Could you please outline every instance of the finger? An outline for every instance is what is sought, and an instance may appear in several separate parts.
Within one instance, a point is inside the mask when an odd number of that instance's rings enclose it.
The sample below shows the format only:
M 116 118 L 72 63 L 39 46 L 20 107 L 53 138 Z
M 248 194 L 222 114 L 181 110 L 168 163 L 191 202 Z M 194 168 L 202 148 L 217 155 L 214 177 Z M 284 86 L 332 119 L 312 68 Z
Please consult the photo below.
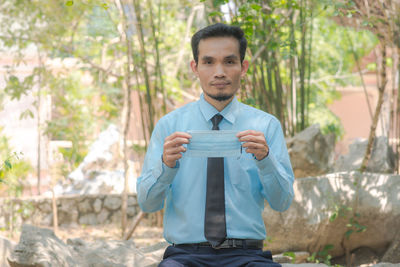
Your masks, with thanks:
M 242 143 L 242 147 L 247 148 L 259 150 L 257 149 L 266 149 L 268 145 L 259 143 L 251 142 L 247 142 L 243 144 Z
M 164 141 L 169 141 L 179 137 L 189 139 L 192 137 L 191 135 L 185 132 L 175 132 L 164 139 L 166 140 Z
M 172 168 L 176 165 L 176 161 L 180 159 L 183 156 L 180 154 L 175 154 L 171 156 L 164 156 L 163 154 L 163 162 L 168 166 Z
M 240 132 L 235 135 L 239 138 L 240 138 L 247 135 L 263 135 L 263 133 L 258 131 L 252 130 L 247 130 Z
M 179 154 L 167 155 L 163 158 L 167 161 L 171 161 L 169 162 L 174 161 L 175 161 L 181 158 L 182 156 L 182 154 L 178 153 Z
M 256 135 L 258 136 L 252 135 L 248 135 L 244 136 L 240 138 L 239 139 L 240 142 L 253 142 L 266 144 L 266 141 L 264 135 Z
M 187 144 L 189 143 L 189 139 L 185 138 L 177 137 L 177 138 L 165 142 L 164 147 L 172 147 L 181 146 L 183 144 Z
M 169 155 L 178 154 L 182 152 L 185 152 L 186 150 L 186 148 L 182 146 L 178 146 L 176 147 L 169 147 L 164 150 L 164 154 Z

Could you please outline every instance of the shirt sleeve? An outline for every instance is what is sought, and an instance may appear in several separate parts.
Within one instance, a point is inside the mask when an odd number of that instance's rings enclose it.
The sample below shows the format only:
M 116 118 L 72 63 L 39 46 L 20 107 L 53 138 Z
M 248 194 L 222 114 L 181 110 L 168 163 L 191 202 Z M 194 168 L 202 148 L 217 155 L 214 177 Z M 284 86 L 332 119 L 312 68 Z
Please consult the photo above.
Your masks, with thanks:
M 156 126 L 152 134 L 145 158 L 141 174 L 137 181 L 137 196 L 139 205 L 144 212 L 154 212 L 163 208 L 165 198 L 172 182 L 179 168 L 179 163 L 173 168 L 166 166 L 162 161 L 163 146 L 166 135 L 166 131 L 161 128 L 160 121 Z
M 293 185 L 294 181 L 294 176 L 283 133 L 280 123 L 277 119 L 273 119 L 270 126 L 268 127 L 266 135 L 266 140 L 269 147 L 269 153 L 267 157 L 259 161 L 255 159 L 259 170 L 259 174 L 262 185 L 262 193 L 264 197 L 268 202 L 273 210 L 284 211 L 288 209 L 294 197 Z

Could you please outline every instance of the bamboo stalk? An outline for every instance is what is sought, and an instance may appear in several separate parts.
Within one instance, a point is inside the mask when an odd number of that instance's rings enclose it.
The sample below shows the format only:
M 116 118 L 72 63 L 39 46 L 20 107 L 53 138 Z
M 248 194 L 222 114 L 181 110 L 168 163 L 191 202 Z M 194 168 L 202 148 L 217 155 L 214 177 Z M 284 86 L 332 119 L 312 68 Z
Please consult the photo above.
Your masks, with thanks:
M 140 3 L 136 0 L 132 0 L 133 2 L 136 18 L 136 22 L 135 24 L 138 35 L 139 44 L 140 50 L 141 55 L 140 66 L 143 72 L 144 76 L 146 91 L 146 99 L 148 107 L 149 119 L 149 125 L 148 125 L 150 134 L 154 130 L 154 113 L 152 99 L 152 91 L 150 85 L 150 81 L 148 71 L 146 64 L 147 54 L 145 48 L 144 38 L 143 33 L 143 27 L 141 16 L 141 12 Z
M 166 92 L 164 88 L 163 80 L 160 62 L 159 49 L 159 43 L 155 28 L 152 9 L 152 5 L 151 0 L 147 0 L 147 3 L 150 16 L 150 20 L 151 30 L 154 41 L 154 45 L 156 53 L 156 60 L 155 75 L 156 73 L 155 86 L 156 92 L 160 92 L 163 97 L 162 100 L 162 113 L 165 114 L 166 112 Z M 159 10 L 161 8 L 159 4 Z M 159 11 L 159 16 L 160 16 L 160 12 Z
M 300 114 L 301 118 L 300 123 L 300 130 L 304 130 L 305 128 L 305 95 L 306 97 L 305 90 L 305 70 L 306 66 L 305 62 L 306 54 L 305 39 L 306 41 L 307 24 L 305 23 L 306 11 L 307 3 L 306 5 L 306 0 L 301 0 L 300 14 L 301 34 L 301 50 L 299 67 L 300 79 Z

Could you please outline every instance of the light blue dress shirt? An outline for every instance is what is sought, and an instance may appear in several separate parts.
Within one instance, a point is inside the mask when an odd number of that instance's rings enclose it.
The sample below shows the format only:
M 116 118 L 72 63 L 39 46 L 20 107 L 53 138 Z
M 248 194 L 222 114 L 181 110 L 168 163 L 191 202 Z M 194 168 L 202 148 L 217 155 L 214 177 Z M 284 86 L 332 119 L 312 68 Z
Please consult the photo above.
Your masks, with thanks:
M 241 103 L 235 98 L 220 112 L 207 102 L 202 95 L 198 101 L 186 105 L 162 117 L 156 125 L 152 135 L 145 159 L 141 175 L 137 181 L 137 190 L 138 202 L 143 212 L 152 212 L 162 209 L 165 203 L 166 207 L 164 217 L 164 236 L 167 241 L 174 244 L 205 242 L 204 227 L 206 188 L 207 158 L 183 156 L 174 168 L 170 168 L 162 162 L 163 144 L 166 137 L 177 131 L 184 132 L 191 130 L 208 130 L 212 128 L 211 118 L 219 112 L 224 117 L 219 126 L 221 130 L 255 130 L 263 132 L 270 150 L 268 156 L 259 162 L 251 154 L 243 152 L 240 157 L 226 157 L 224 161 L 225 201 L 227 234 L 227 238 L 254 239 L 262 240 L 266 238 L 266 233 L 262 215 L 265 198 L 274 210 L 283 211 L 289 207 L 293 198 L 293 187 L 294 177 L 280 122 L 272 115 Z

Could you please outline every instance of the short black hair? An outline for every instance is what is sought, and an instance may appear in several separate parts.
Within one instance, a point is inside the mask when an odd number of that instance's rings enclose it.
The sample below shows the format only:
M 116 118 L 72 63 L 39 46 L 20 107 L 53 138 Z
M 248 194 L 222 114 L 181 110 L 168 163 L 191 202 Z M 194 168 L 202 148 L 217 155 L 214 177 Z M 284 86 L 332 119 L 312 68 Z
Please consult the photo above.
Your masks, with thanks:
M 191 41 L 192 50 L 194 59 L 197 65 L 198 61 L 198 56 L 199 52 L 198 50 L 199 44 L 201 40 L 213 37 L 233 37 L 239 41 L 239 47 L 240 59 L 242 63 L 244 59 L 247 46 L 247 41 L 244 35 L 243 31 L 240 27 L 236 26 L 227 25 L 222 23 L 217 23 L 206 27 L 200 30 L 193 35 Z

